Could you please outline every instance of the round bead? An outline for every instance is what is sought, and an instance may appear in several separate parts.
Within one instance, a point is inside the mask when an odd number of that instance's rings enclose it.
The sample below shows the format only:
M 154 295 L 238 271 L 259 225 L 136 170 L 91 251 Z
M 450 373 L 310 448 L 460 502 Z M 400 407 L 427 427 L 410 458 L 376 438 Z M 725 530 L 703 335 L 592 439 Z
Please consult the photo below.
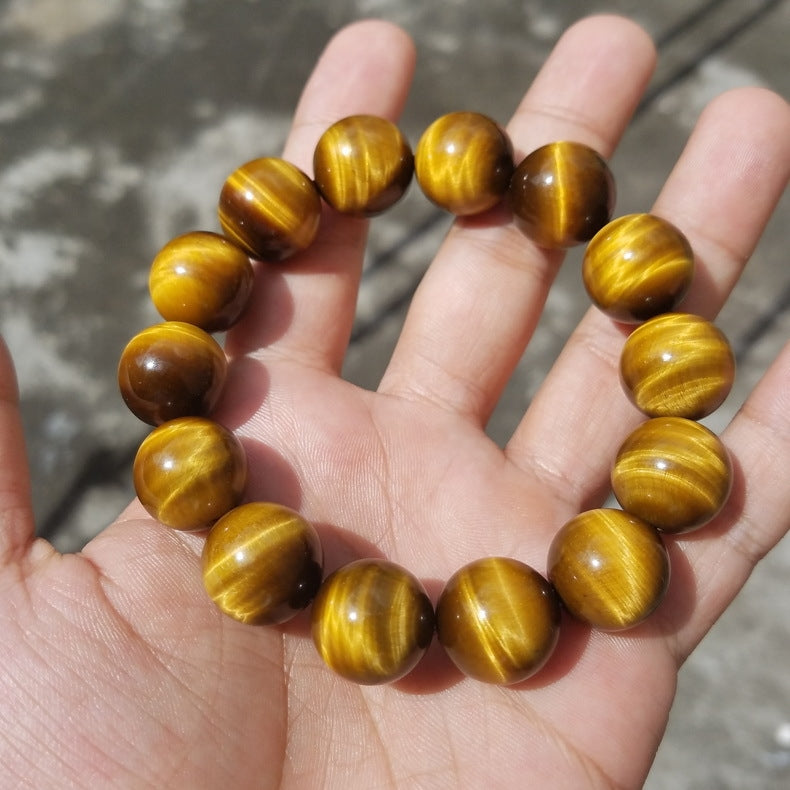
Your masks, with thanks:
M 455 112 L 443 116 L 432 123 L 421 137 L 415 151 L 415 171 L 418 182 L 427 197 L 442 208 L 458 216 L 472 215 L 491 209 L 501 201 L 506 193 L 513 170 L 512 146 L 506 132 L 495 122 L 482 114 L 471 112 Z
M 548 248 L 565 248 L 587 241 L 610 220 L 615 201 L 615 186 L 612 174 L 605 160 L 590 147 L 577 142 L 561 141 L 545 145 L 529 154 L 515 169 L 509 191 L 510 204 L 517 223 L 524 233 L 538 245 Z
M 661 602 L 668 586 L 670 569 L 668 555 L 659 534 L 651 525 L 623 511 L 611 509 L 598 509 L 581 513 L 563 526 L 552 542 L 548 557 L 548 572 L 549 578 L 567 609 L 577 618 L 596 628 L 604 630 L 623 630 L 636 625 L 648 617 Z
M 292 164 L 277 158 L 260 158 L 246 163 L 229 176 L 221 191 L 219 203 L 219 220 L 225 234 L 255 258 L 271 261 L 281 261 L 309 247 L 317 233 L 320 221 L 321 203 L 318 191 L 308 176 Z
M 618 322 L 637 323 L 675 309 L 688 291 L 694 272 L 694 256 L 689 242 L 675 226 L 665 220 L 649 214 L 632 214 L 615 219 L 599 231 L 589 243 L 584 256 L 582 268 L 584 284 L 592 301 L 605 313 Z
M 181 416 L 202 416 L 208 414 L 215 406 L 221 394 L 227 372 L 227 361 L 223 350 L 213 338 L 201 329 L 186 323 L 173 321 L 155 325 L 144 330 L 131 339 L 121 354 L 118 370 L 118 382 L 122 397 L 134 415 L 154 426 Z
M 133 470 L 134 487 L 141 503 L 152 516 L 164 524 L 178 530 L 192 531 L 206 528 L 241 502 L 247 475 L 246 455 L 240 442 L 229 430 L 207 419 L 186 417 L 170 421 L 153 430 L 142 443 L 135 458 Z
M 623 509 L 665 532 L 680 533 L 696 529 L 711 520 L 724 506 L 731 490 L 732 472 L 729 454 L 720 439 L 706 427 L 687 419 L 671 417 L 651 419 L 631 433 L 618 451 L 611 477 L 614 494 Z
M 399 566 L 385 560 L 365 559 L 344 566 L 329 576 L 321 586 L 312 607 L 312 636 L 318 652 L 329 667 L 341 676 L 360 684 L 370 685 L 390 682 L 401 678 L 414 668 L 430 644 L 434 628 L 434 613 L 430 602 L 420 583 L 410 574 Z
M 559 635 L 560 615 L 559 599 L 550 584 L 532 568 L 514 559 L 493 557 L 481 559 L 467 565 L 455 573 L 447 583 L 439 599 L 436 612 L 438 638 L 452 661 L 464 674 L 481 681 L 501 685 L 517 683 L 536 673 L 546 662 L 554 649 Z
M 205 588 L 209 596 L 224 613 L 241 622 L 252 624 L 275 624 L 287 621 L 308 605 L 317 592 L 322 576 L 322 549 L 318 535 L 310 523 L 293 510 L 278 504 L 266 502 L 253 502 L 236 507 L 218 520 L 210 530 L 202 554 L 202 573 Z
M 655 317 L 636 328 L 625 341 L 620 360 L 620 375 L 624 389 L 634 404 L 648 416 L 673 416 L 700 419 L 712 413 L 727 397 L 734 381 L 735 369 L 734 355 L 724 334 L 711 323 L 698 316 L 680 313 L 673 313 Z
M 314 180 L 321 194 L 328 204 L 340 212 L 360 216 L 372 216 L 389 208 L 401 198 L 410 184 L 414 167 L 414 161 L 410 146 L 396 125 L 383 118 L 367 115 L 354 115 L 341 120 L 329 127 L 320 138 L 314 153 Z
M 225 331 L 237 321 L 246 305 L 252 289 L 254 276 L 252 266 L 246 253 L 227 239 L 216 233 L 197 231 L 182 235 L 168 242 L 155 257 L 149 275 L 149 289 L 154 306 L 166 320 L 181 321 L 196 325 L 208 332 Z

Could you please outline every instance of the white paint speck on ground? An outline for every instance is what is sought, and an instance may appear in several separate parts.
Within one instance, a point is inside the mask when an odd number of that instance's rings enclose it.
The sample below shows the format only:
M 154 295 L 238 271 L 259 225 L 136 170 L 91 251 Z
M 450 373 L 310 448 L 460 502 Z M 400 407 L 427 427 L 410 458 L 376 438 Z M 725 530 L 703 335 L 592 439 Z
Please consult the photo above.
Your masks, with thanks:
M 183 36 L 185 28 L 184 17 L 186 6 L 186 0 L 134 0 L 129 10 L 129 19 L 132 29 L 136 31 L 139 43 L 148 52 L 152 51 L 165 52 L 170 48 Z
M 14 359 L 19 387 L 23 397 L 37 393 L 51 395 L 54 390 L 61 397 L 75 396 L 82 402 L 95 402 L 104 390 L 101 382 L 89 375 L 81 365 L 68 359 L 60 348 L 56 334 L 42 331 L 35 315 L 30 314 L 24 306 L 19 309 L 10 309 L 6 306 L 3 313 L 0 328 Z
M 42 232 L 20 232 L 0 235 L 0 276 L 4 289 L 36 291 L 51 285 L 55 281 L 72 275 L 76 272 L 78 259 L 85 251 L 85 243 L 78 239 Z
M 93 153 L 87 148 L 80 146 L 70 146 L 62 149 L 52 148 L 44 148 L 36 150 L 28 156 L 14 161 L 11 165 L 0 172 L 0 219 L 12 220 L 16 213 L 32 207 L 39 196 L 61 180 L 82 180 L 88 175 L 93 161 Z
M 781 748 L 786 750 L 790 750 L 790 721 L 779 724 L 775 731 L 774 736 L 776 744 Z
M 98 165 L 97 180 L 91 186 L 92 194 L 102 202 L 108 204 L 116 203 L 123 198 L 131 191 L 139 186 L 142 181 L 142 170 L 140 166 L 131 164 L 123 160 L 118 150 L 111 146 L 102 146 L 97 152 Z
M 30 86 L 22 90 L 16 94 L 0 100 L 0 123 L 8 123 L 20 119 L 28 112 L 38 107 L 43 100 L 43 92 L 37 87 Z
M 5 10 L 0 13 L 0 29 L 6 32 L 36 38 L 42 45 L 53 46 L 61 45 L 76 37 L 90 32 L 118 19 L 125 9 L 125 0 L 102 0 L 101 4 L 93 0 L 16 0 L 12 0 Z
M 658 110 L 663 114 L 671 116 L 682 125 L 689 129 L 693 127 L 704 108 L 717 96 L 731 89 L 750 86 L 763 86 L 763 81 L 755 72 L 720 57 L 711 57 L 701 63 L 695 72 L 676 89 L 667 92 L 658 102 Z
M 555 14 L 549 13 L 546 9 L 544 3 L 525 2 L 524 7 L 524 12 L 527 22 L 527 28 L 529 32 L 539 40 L 549 42 L 556 40 L 562 31 L 562 20 Z

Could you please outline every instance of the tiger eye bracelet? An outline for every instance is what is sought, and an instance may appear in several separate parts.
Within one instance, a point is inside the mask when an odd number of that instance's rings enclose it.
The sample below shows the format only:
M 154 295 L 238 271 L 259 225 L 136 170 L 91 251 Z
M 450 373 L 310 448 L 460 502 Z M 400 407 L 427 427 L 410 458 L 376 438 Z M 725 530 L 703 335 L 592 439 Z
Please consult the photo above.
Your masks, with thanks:
M 547 663 L 558 641 L 562 610 L 593 628 L 617 632 L 641 623 L 661 604 L 671 577 L 665 537 L 700 528 L 720 513 L 730 493 L 733 466 L 720 438 L 696 421 L 718 408 L 732 387 L 735 361 L 727 340 L 715 326 L 701 317 L 677 311 L 695 273 L 693 251 L 680 230 L 658 216 L 637 213 L 611 220 L 615 198 L 614 178 L 602 156 L 579 142 L 561 141 L 540 147 L 515 165 L 511 141 L 499 124 L 475 112 L 455 112 L 436 120 L 420 138 L 414 154 L 398 127 L 384 119 L 364 114 L 341 119 L 322 134 L 314 152 L 313 179 L 283 159 L 267 157 L 250 161 L 230 175 L 221 190 L 218 215 L 223 234 L 199 230 L 173 239 L 155 256 L 148 281 L 152 299 L 165 321 L 140 332 L 123 350 L 118 370 L 120 392 L 133 414 L 155 427 L 138 448 L 133 471 L 135 489 L 144 508 L 162 524 L 180 531 L 208 530 L 202 557 L 202 576 L 208 596 L 224 614 L 246 624 L 269 625 L 286 622 L 311 604 L 312 641 L 328 667 L 359 685 L 387 683 L 403 677 L 417 665 L 435 634 L 452 662 L 466 675 L 486 683 L 510 685 L 529 678 Z M 323 204 L 351 216 L 372 217 L 399 201 L 414 176 L 430 201 L 460 217 L 505 205 L 524 234 L 540 247 L 558 249 L 587 242 L 581 277 L 593 303 L 614 321 L 633 325 L 620 356 L 620 378 L 627 396 L 648 418 L 625 439 L 612 464 L 611 489 L 621 508 L 599 508 L 580 513 L 558 529 L 549 549 L 545 576 L 516 558 L 485 556 L 454 572 L 433 606 L 421 583 L 404 568 L 383 559 L 359 559 L 323 577 L 323 552 L 317 531 L 305 517 L 278 502 L 244 502 L 248 460 L 235 434 L 208 418 L 222 391 L 227 373 L 226 355 L 209 333 L 231 329 L 244 311 L 254 283 L 251 260 L 278 266 L 309 247 L 319 231 Z

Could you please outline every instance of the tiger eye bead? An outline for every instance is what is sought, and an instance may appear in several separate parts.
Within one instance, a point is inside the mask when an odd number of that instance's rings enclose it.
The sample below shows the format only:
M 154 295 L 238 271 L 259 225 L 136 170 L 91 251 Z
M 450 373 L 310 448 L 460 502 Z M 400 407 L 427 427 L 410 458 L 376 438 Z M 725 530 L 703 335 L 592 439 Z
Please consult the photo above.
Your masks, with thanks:
M 224 613 L 241 622 L 252 624 L 277 624 L 289 620 L 308 605 L 320 585 L 322 573 L 322 551 L 319 537 L 310 523 L 290 508 L 270 502 L 253 502 L 234 508 L 215 523 L 206 539 L 202 555 L 202 573 L 205 588 L 209 596 Z
M 383 118 L 367 115 L 354 115 L 341 120 L 329 127 L 320 138 L 314 153 L 314 182 L 328 204 L 340 212 L 353 215 L 370 217 L 389 208 L 401 198 L 410 184 L 414 167 L 414 159 L 409 144 L 396 125 Z
M 735 363 L 732 351 L 724 334 L 711 323 L 698 316 L 680 313 L 656 316 L 636 328 L 626 340 L 620 357 L 620 376 L 625 391 L 634 404 L 648 416 L 673 416 L 700 419 L 712 413 L 727 397 L 734 381 Z
M 227 371 L 227 361 L 223 350 L 211 336 L 199 328 L 183 322 L 166 322 L 145 329 L 130 340 L 121 355 L 118 370 L 118 382 L 122 397 L 134 415 L 154 426 L 181 416 L 202 416 L 208 414 L 216 404 L 221 394 Z
M 472 215 L 491 209 L 501 201 L 506 194 L 513 170 L 513 153 L 509 137 L 499 125 L 486 116 L 472 112 L 454 112 L 441 117 L 432 123 L 421 136 L 415 151 L 415 171 L 418 182 L 427 197 L 442 208 L 458 216 Z
M 514 559 L 494 557 L 477 560 L 460 569 L 449 579 L 438 601 L 436 613 L 438 638 L 453 663 L 465 674 L 480 681 L 501 685 L 508 685 L 524 680 L 537 672 L 546 662 L 553 651 L 559 636 L 560 614 L 559 599 L 550 584 L 532 568 Z
M 576 618 L 598 629 L 615 631 L 629 628 L 645 620 L 657 607 L 664 597 L 669 581 L 669 558 L 660 536 L 652 526 L 632 515 L 613 509 L 599 509 L 581 513 L 563 526 L 552 542 L 548 557 L 548 576 L 565 606 Z
M 509 201 L 517 223 L 523 232 L 538 245 L 548 248 L 566 248 L 589 240 L 609 221 L 615 204 L 615 185 L 613 176 L 605 160 L 590 147 L 577 142 L 561 141 L 545 145 L 529 154 L 516 168 L 510 185 Z
M 149 275 L 149 290 L 153 303 L 164 319 L 171 321 L 181 321 L 198 326 L 208 332 L 225 331 L 236 322 L 247 304 L 253 285 L 253 269 L 247 254 L 233 243 L 216 233 L 197 231 L 182 235 L 168 242 L 155 257 Z
M 247 472 L 246 456 L 241 444 L 233 433 L 216 423 L 202 418 L 180 418 L 161 425 L 150 433 L 142 443 L 135 458 L 133 470 L 134 487 L 141 503 L 152 516 L 164 524 L 178 530 L 191 531 L 207 528 L 222 516 L 240 503 L 246 482 Z
M 732 470 L 728 452 L 717 436 L 707 428 L 693 421 L 681 418 L 665 417 L 648 420 L 629 435 L 618 452 L 611 475 L 613 492 L 623 509 L 667 533 L 680 533 L 696 529 L 711 520 L 726 503 L 731 488 Z
M 320 587 L 312 607 L 312 636 L 318 652 L 329 667 L 341 676 L 360 684 L 369 685 L 391 682 L 401 678 L 414 668 L 430 644 L 434 628 L 434 615 L 432 605 L 420 583 L 404 569 L 388 561 L 365 559 L 343 566 L 328 577 Z
M 638 323 L 654 316 L 674 310 L 686 294 L 693 278 L 694 258 L 690 244 L 682 233 L 670 222 L 649 214 L 632 214 L 615 219 L 599 231 L 589 243 L 584 256 L 582 270 L 584 284 L 592 301 L 605 313 L 615 320 L 628 323 Z
M 260 158 L 246 163 L 229 176 L 222 188 L 219 203 L 219 220 L 225 234 L 255 258 L 276 262 L 284 260 L 310 246 L 316 236 L 320 222 L 321 202 L 317 189 L 308 176 L 292 164 L 277 158 Z

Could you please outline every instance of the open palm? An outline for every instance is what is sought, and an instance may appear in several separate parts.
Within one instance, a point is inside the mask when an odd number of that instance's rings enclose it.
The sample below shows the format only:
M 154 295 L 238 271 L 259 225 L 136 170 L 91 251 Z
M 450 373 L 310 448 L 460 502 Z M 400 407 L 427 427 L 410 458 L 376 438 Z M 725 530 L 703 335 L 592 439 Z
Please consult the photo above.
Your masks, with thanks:
M 359 687 L 333 676 L 316 655 L 302 617 L 283 628 L 245 627 L 221 615 L 204 595 L 198 570 L 202 537 L 174 532 L 155 523 L 136 504 L 78 555 L 60 555 L 42 541 L 34 541 L 10 361 L 5 360 L 0 411 L 0 619 L 0 763 L 10 787 L 311 788 L 637 787 L 643 781 L 665 725 L 680 664 L 743 584 L 755 563 L 789 528 L 790 490 L 779 476 L 790 460 L 790 430 L 785 394 L 790 390 L 790 347 L 786 347 L 724 436 L 740 471 L 727 511 L 695 537 L 669 542 L 674 574 L 667 600 L 647 624 L 621 635 L 594 633 L 566 618 L 556 653 L 541 674 L 513 689 L 488 686 L 462 677 L 435 645 L 413 675 L 389 687 Z M 298 509 L 318 526 L 329 569 L 358 556 L 382 556 L 406 566 L 436 597 L 443 581 L 462 565 L 484 555 L 511 555 L 544 572 L 547 545 L 562 522 L 605 497 L 610 459 L 638 416 L 620 390 L 615 368 L 623 333 L 594 311 L 585 317 L 504 450 L 485 437 L 484 425 L 534 329 L 560 257 L 535 248 L 498 212 L 456 224 L 424 279 L 378 393 L 364 391 L 338 378 L 353 319 L 365 238 L 365 222 L 328 215 L 317 244 L 285 268 L 260 267 L 252 307 L 229 337 L 230 380 L 217 418 L 242 436 L 250 459 L 249 498 L 277 500 Z M 687 302 L 688 310 L 713 316 L 734 284 L 789 177 L 790 109 L 766 90 L 744 90 L 721 97 L 708 108 L 654 208 L 689 235 L 703 273 Z M 563 37 L 508 128 L 520 154 L 557 139 L 576 139 L 610 155 L 650 76 L 655 52 L 644 33 L 625 20 L 602 16 L 581 22 Z M 284 156 L 306 169 L 319 134 L 335 119 L 358 111 L 395 117 L 404 103 L 414 62 L 411 44 L 402 32 L 382 22 L 350 26 L 331 42 L 304 93 Z M 775 462 L 749 475 L 768 456 Z

